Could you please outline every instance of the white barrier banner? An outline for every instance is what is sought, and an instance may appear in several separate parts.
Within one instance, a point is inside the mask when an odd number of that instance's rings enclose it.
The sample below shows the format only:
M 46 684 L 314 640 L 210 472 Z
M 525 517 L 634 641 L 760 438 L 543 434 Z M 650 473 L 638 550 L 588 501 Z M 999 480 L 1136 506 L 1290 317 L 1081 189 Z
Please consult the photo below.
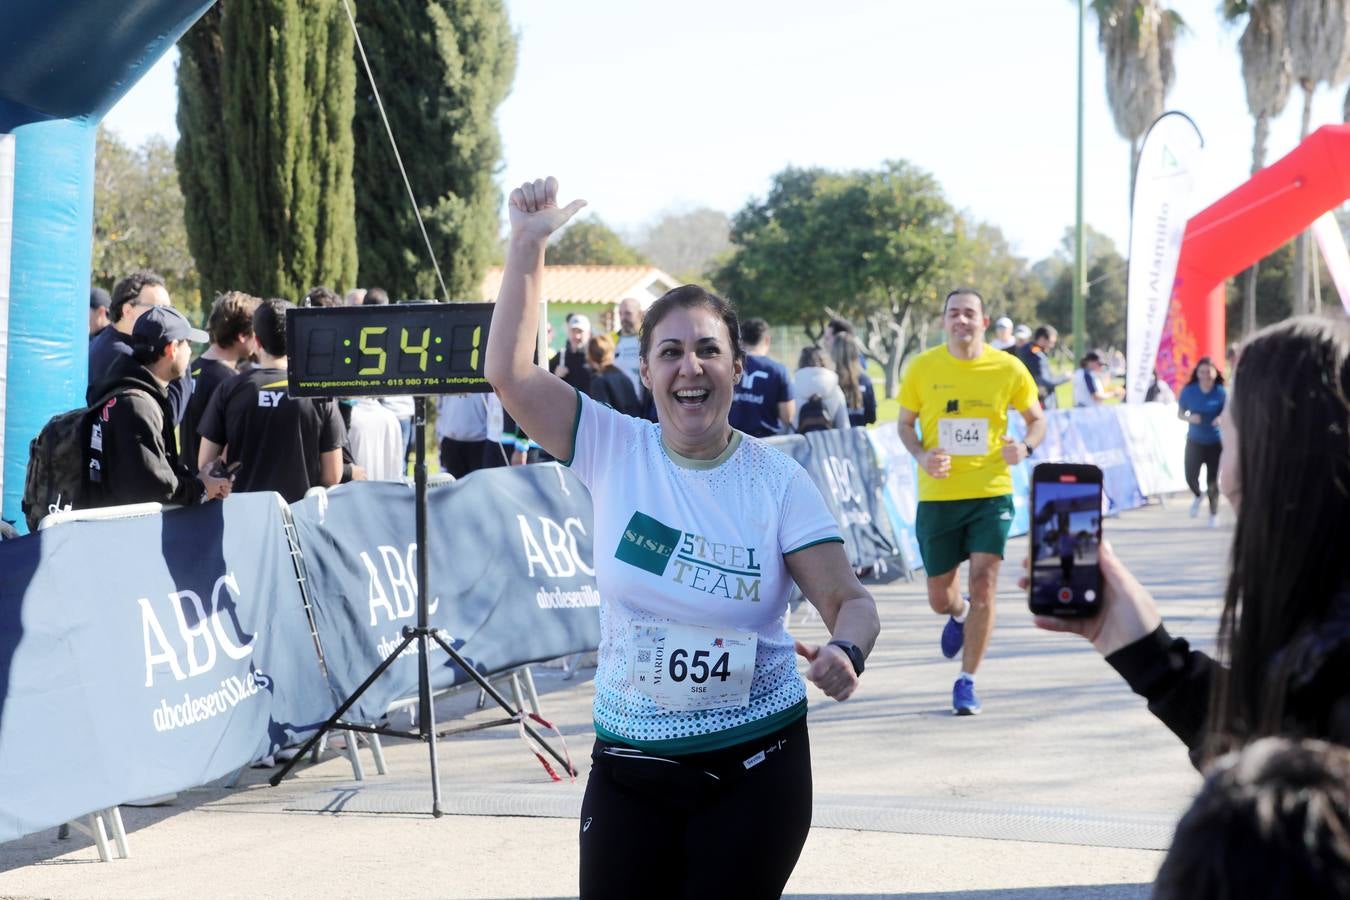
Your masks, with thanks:
M 1118 421 L 1140 490 L 1146 497 L 1187 490 L 1183 470 L 1187 425 L 1177 418 L 1178 407 L 1174 404 L 1146 403 L 1132 406 L 1122 405 L 1116 407 Z

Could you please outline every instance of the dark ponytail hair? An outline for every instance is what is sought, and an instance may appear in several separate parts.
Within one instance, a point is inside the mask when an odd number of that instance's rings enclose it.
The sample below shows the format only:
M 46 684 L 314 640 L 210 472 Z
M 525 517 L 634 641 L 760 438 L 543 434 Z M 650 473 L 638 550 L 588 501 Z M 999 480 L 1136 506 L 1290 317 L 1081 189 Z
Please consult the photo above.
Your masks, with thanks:
M 1249 339 L 1242 349 L 1240 372 L 1226 409 L 1237 432 L 1236 451 L 1241 497 L 1231 552 L 1230 571 L 1218 632 L 1219 667 L 1214 677 L 1206 755 L 1212 756 L 1265 735 L 1311 736 L 1285 720 L 1285 701 L 1291 680 L 1299 674 L 1299 660 L 1288 648 L 1297 633 L 1326 619 L 1334 596 L 1350 587 L 1350 555 L 1345 552 L 1346 526 L 1350 513 L 1350 317 L 1302 316 L 1269 327 Z

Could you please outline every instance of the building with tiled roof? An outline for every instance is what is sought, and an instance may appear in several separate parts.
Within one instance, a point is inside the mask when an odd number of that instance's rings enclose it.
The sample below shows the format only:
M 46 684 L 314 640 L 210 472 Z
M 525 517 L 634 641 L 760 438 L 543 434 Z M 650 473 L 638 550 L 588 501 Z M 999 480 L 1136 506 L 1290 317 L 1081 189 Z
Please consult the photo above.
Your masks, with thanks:
M 619 302 L 628 297 L 636 298 L 644 310 L 656 299 L 682 282 L 657 267 L 646 265 L 564 265 L 545 267 L 542 289 L 548 308 L 548 317 L 558 335 L 565 334 L 565 318 L 575 312 L 587 315 L 595 332 L 617 330 L 617 309 Z M 482 299 L 495 300 L 500 290 L 503 269 L 493 266 L 485 275 L 481 292 Z

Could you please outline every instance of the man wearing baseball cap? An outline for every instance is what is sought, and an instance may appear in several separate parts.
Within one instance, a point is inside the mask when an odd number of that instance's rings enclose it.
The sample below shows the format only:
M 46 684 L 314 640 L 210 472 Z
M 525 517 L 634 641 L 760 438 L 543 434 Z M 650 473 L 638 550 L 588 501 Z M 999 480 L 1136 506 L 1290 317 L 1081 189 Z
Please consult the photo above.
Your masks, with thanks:
M 100 408 L 92 423 L 88 447 L 90 489 L 103 506 L 148 502 L 189 505 L 228 496 L 231 479 L 204 472 L 194 477 L 179 458 L 169 386 L 185 374 L 191 355 L 190 341 L 206 344 L 209 335 L 193 327 L 182 313 L 169 306 L 151 306 L 137 317 L 130 336 L 131 356 L 118 356 L 104 385 Z
M 1015 342 L 1013 331 L 1013 321 L 1007 317 L 1001 317 L 996 320 L 994 337 L 990 339 L 989 344 L 996 349 L 1006 350 L 1013 346 Z
M 551 368 L 556 375 L 581 393 L 589 394 L 593 373 L 587 360 L 586 350 L 592 331 L 590 319 L 582 313 L 573 313 L 567 317 L 567 342 L 562 351 L 550 361 Z

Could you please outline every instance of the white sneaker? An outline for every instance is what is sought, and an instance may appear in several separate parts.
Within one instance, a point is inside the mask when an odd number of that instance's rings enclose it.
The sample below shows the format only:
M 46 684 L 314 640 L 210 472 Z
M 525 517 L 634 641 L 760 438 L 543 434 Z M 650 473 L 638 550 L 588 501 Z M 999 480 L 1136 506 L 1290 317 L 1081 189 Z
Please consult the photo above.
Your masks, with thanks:
M 1219 528 L 1219 518 L 1217 514 L 1211 514 L 1208 521 L 1208 526 L 1211 528 Z
M 1191 518 L 1196 518 L 1199 512 L 1202 500 L 1202 496 L 1195 496 L 1191 505 L 1189 514 Z

